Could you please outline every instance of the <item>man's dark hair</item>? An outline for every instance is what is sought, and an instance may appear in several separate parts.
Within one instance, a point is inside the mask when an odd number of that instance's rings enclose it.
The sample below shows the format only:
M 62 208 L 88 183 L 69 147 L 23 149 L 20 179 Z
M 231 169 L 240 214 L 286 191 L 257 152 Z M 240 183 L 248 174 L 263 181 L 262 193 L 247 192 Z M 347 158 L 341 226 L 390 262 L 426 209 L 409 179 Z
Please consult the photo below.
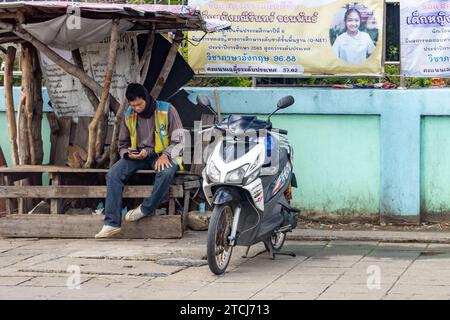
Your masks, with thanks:
M 149 95 L 147 89 L 142 85 L 138 83 L 131 83 L 127 86 L 126 93 L 126 97 L 128 101 L 133 101 L 138 98 L 142 98 L 142 99 L 146 100 Z

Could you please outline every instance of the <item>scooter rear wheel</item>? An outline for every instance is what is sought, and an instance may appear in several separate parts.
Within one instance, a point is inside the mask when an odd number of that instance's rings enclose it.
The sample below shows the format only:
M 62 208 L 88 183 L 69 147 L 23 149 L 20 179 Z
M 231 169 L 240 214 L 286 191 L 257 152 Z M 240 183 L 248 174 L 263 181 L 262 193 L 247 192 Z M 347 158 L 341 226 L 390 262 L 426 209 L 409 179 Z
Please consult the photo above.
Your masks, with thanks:
M 279 252 L 282 248 L 286 239 L 286 232 L 274 232 L 271 237 L 270 242 L 272 246 L 274 252 Z M 266 250 L 270 252 L 269 248 L 268 248 L 266 243 L 264 243 Z
M 207 248 L 207 257 L 209 268 L 213 273 L 218 275 L 224 273 L 230 261 L 233 247 L 230 245 L 229 238 L 231 232 L 233 221 L 233 213 L 232 208 L 226 204 L 224 205 L 219 205 L 214 207 L 208 229 Z

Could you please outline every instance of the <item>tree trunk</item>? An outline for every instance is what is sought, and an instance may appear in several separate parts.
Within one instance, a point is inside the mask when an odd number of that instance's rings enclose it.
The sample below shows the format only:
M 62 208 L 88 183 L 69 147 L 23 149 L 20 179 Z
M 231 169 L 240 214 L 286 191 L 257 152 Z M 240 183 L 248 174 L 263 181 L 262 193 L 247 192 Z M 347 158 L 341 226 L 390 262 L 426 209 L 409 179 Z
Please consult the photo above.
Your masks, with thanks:
M 99 105 L 99 101 L 97 97 L 93 91 L 88 87 L 86 85 L 82 84 L 83 91 L 90 102 L 92 106 L 94 113 Z M 78 68 L 83 69 L 84 69 L 80 51 L 77 49 L 72 51 L 72 56 L 75 64 Z M 102 120 L 99 126 L 100 129 L 102 126 L 103 121 Z M 96 158 L 98 157 L 97 154 L 97 143 L 96 146 Z M 97 135 L 97 141 L 99 141 L 99 137 Z M 103 141 L 105 140 L 100 140 Z
M 7 50 L 5 65 L 4 76 L 5 108 L 7 117 L 11 155 L 12 162 L 14 166 L 19 164 L 18 150 L 17 141 L 17 130 L 15 112 L 14 108 L 13 89 L 13 68 L 15 59 L 16 51 L 15 47 L 9 46 Z
M 24 43 L 22 46 L 22 94 L 26 96 L 25 103 L 26 131 L 27 137 L 27 144 L 29 151 L 30 157 L 29 164 L 34 164 L 36 160 L 35 148 L 34 148 L 32 127 L 33 117 L 33 102 L 31 89 L 32 75 L 32 68 L 30 44 Z M 24 130 L 23 126 L 20 130 Z
M 95 148 L 95 158 L 98 163 L 100 158 L 103 158 L 104 148 L 107 136 L 108 123 L 109 109 L 107 106 L 102 116 L 100 116 L 97 128 L 97 134 Z
M 92 167 L 95 161 L 94 159 L 95 153 L 95 139 L 96 131 L 99 119 L 104 115 L 105 106 L 108 98 L 110 97 L 109 91 L 115 65 L 118 42 L 119 38 L 118 31 L 118 20 L 114 18 L 112 25 L 110 46 L 107 67 L 103 86 L 103 90 L 99 104 L 94 117 L 92 121 L 89 126 L 89 137 L 88 154 L 88 158 L 85 167 L 88 168 Z
M 154 30 L 155 26 L 153 25 L 152 29 L 149 33 L 147 37 L 146 47 L 145 48 L 140 62 L 135 73 L 135 74 L 137 78 L 133 80 L 140 82 L 138 83 L 143 84 L 144 84 L 147 74 L 152 54 L 152 49 L 154 44 L 155 36 Z
M 22 165 L 30 164 L 30 156 L 28 142 L 28 131 L 26 119 L 25 105 L 26 103 L 26 95 L 22 93 L 19 104 L 18 109 L 18 143 L 17 141 L 18 146 L 19 164 Z
M 34 109 L 33 121 L 32 125 L 33 139 L 33 143 L 35 151 L 35 155 L 34 164 L 42 164 L 44 155 L 43 149 L 42 132 L 43 105 L 42 90 L 42 71 L 40 65 L 38 53 L 36 49 L 32 46 L 31 52 L 33 72 L 32 85 L 32 98 Z

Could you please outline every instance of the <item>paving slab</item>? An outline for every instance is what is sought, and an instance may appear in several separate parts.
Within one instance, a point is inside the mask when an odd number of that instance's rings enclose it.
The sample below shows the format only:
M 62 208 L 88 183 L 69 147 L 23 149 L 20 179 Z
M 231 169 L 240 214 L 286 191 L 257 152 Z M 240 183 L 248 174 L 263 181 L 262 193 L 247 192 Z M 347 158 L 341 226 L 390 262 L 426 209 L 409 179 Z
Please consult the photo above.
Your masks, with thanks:
M 25 277 L 10 276 L 0 276 L 0 288 L 4 287 L 5 286 L 16 286 L 28 281 L 33 278 L 29 277 Z M 5 288 L 1 289 L 0 290 L 8 290 Z
M 0 299 L 161 299 L 226 300 L 249 299 L 292 299 L 296 300 L 311 299 L 414 299 L 430 296 L 440 299 L 450 298 L 450 272 L 450 244 L 435 245 L 427 243 L 386 243 L 381 240 L 368 240 L 360 239 L 350 242 L 346 238 L 330 241 L 306 241 L 288 240 L 282 251 L 293 251 L 298 255 L 294 257 L 280 256 L 271 261 L 267 253 L 258 254 L 264 248 L 261 243 L 252 247 L 247 257 L 243 257 L 246 247 L 236 247 L 226 274 L 215 276 L 204 263 L 206 232 L 187 232 L 186 238 L 167 240 L 117 240 L 97 241 L 93 239 L 48 239 L 44 240 L 0 239 L 0 248 L 7 248 L 0 255 Z M 67 271 L 68 266 L 80 266 L 80 289 L 71 289 L 66 285 L 70 275 Z M 379 267 L 380 290 L 370 290 L 367 286 L 371 268 Z
M 47 262 L 38 263 L 21 269 L 18 271 L 33 272 L 43 272 L 66 273 L 70 266 L 75 266 L 79 267 L 82 274 L 115 275 L 138 275 L 150 277 L 167 276 L 176 272 L 180 271 L 185 267 L 175 266 L 163 266 L 151 261 L 139 261 L 117 260 L 95 259 L 85 259 L 62 258 Z

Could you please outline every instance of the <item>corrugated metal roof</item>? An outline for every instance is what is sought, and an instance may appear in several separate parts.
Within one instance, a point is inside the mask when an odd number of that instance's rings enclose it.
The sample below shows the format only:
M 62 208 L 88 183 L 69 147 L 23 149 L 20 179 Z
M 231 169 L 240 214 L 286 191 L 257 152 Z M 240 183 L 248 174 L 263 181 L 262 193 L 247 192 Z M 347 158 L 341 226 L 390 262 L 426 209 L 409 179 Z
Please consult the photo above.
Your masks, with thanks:
M 24 24 L 43 22 L 48 21 L 67 14 L 78 15 L 85 18 L 94 19 L 110 19 L 117 18 L 127 20 L 135 25 L 128 31 L 144 31 L 149 30 L 155 25 L 155 31 L 158 32 L 180 30 L 188 31 L 201 30 L 206 31 L 206 23 L 199 11 L 184 5 L 163 5 L 139 4 L 95 3 L 64 1 L 21 1 L 17 2 L 0 2 L 0 22 L 17 25 L 18 21 L 18 13 Z M 6 40 L 10 41 L 15 39 L 15 35 L 10 32 L 0 32 L 0 43 L 4 43 Z M 21 40 L 18 36 L 16 40 Z

